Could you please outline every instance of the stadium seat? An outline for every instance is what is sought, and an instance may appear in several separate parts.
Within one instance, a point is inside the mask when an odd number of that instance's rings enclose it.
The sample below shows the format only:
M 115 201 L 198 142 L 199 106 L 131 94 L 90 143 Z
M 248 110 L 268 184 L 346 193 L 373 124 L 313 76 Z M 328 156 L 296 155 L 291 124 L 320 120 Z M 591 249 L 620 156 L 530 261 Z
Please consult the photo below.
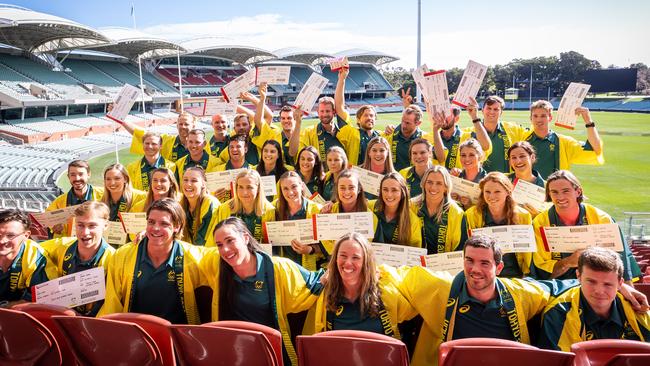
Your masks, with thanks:
M 66 340 L 73 350 L 80 364 L 98 366 L 127 365 L 156 366 L 162 366 L 161 354 L 154 340 L 142 327 L 133 323 L 107 319 L 83 317 L 53 316 L 53 320 L 65 336 Z
M 635 289 L 641 292 L 650 298 L 650 283 L 636 283 L 635 282 L 634 287 Z M 646 281 L 645 276 L 644 278 L 644 282 Z
M 34 317 L 46 327 L 48 328 L 56 340 L 59 346 L 62 358 L 62 366 L 72 365 L 76 365 L 76 359 L 74 353 L 67 343 L 63 334 L 60 330 L 54 323 L 51 317 L 56 315 L 61 316 L 78 316 L 77 312 L 71 309 L 62 306 L 31 303 L 23 303 L 12 306 L 12 309 L 22 311 Z
M 9 309 L 0 308 L 0 365 L 61 365 L 62 360 L 59 346 L 54 336 L 45 326 L 32 316 L 22 311 Z
M 522 364 L 528 366 L 572 366 L 575 355 L 569 352 L 565 352 L 517 347 L 481 346 L 456 346 L 447 356 L 445 362 L 445 366 L 459 366 L 470 365 L 493 366 L 500 366 L 506 363 L 516 365 Z
M 409 365 L 409 358 L 406 345 L 400 341 L 391 337 L 380 334 L 362 331 L 343 330 L 318 333 L 311 336 L 298 336 L 296 347 L 300 366 L 351 365 L 371 365 L 375 366 L 388 365 Z
M 276 366 L 277 364 L 272 345 L 262 332 L 202 325 L 172 325 L 170 328 L 181 366 L 216 365 L 263 365 Z
M 650 344 L 642 342 L 629 340 L 623 340 L 604 339 L 600 340 L 593 340 L 576 343 L 571 346 L 571 351 L 576 354 L 575 362 L 575 366 L 603 366 L 608 365 L 611 360 L 618 354 L 641 354 L 650 355 Z
M 650 354 L 617 354 L 612 359 L 607 362 L 606 366 L 646 366 L 650 365 Z
M 273 348 L 276 361 L 280 366 L 283 366 L 282 345 L 282 338 L 281 333 L 277 330 L 257 323 L 242 321 L 220 321 L 209 323 L 203 325 L 209 326 L 254 331 L 261 332 L 267 337 Z
M 171 366 L 176 364 L 175 359 L 173 344 L 169 327 L 171 323 L 165 319 L 153 315 L 134 313 L 116 313 L 103 316 L 102 319 L 107 319 L 135 323 L 144 329 L 155 342 L 159 349 L 162 357 L 162 364 Z
M 536 347 L 526 344 L 508 340 L 493 338 L 467 338 L 463 339 L 454 340 L 442 343 L 439 347 L 438 365 L 443 366 L 449 353 L 451 353 L 455 347 L 462 346 L 501 347 L 537 349 Z

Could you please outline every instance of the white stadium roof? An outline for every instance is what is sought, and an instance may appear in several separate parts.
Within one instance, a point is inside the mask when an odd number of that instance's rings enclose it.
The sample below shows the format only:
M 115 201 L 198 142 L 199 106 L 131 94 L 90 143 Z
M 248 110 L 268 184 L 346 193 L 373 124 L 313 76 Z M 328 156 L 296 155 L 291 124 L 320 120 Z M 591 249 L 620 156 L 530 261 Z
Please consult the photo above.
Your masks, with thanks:
M 108 43 L 109 39 L 97 30 L 70 20 L 55 16 L 34 11 L 28 9 L 10 5 L 0 5 L 0 43 L 36 53 L 42 53 L 60 50 L 84 48 Z
M 102 33 L 112 40 L 111 44 L 92 47 L 91 49 L 107 53 L 114 54 L 136 61 L 139 55 L 143 59 L 159 58 L 176 55 L 178 50 L 182 53 L 186 52 L 185 48 L 178 44 L 164 39 L 155 37 L 134 29 L 115 27 L 101 29 Z
M 182 42 L 181 45 L 188 50 L 188 54 L 195 55 L 199 55 L 216 57 L 233 61 L 243 65 L 253 64 L 274 59 L 278 56 L 269 51 L 253 46 L 237 44 L 230 40 L 225 38 L 213 37 L 206 37 L 204 38 L 198 38 Z
M 313 50 L 306 49 L 300 48 L 284 48 L 276 50 L 273 52 L 277 55 L 279 59 L 289 61 L 301 63 L 314 66 L 325 63 L 327 59 L 334 58 L 334 56 L 330 54 Z
M 339 52 L 335 55 L 338 57 L 342 57 L 347 56 L 349 61 L 367 63 L 373 64 L 378 66 L 387 63 L 395 61 L 400 59 L 398 57 L 386 54 L 381 52 L 362 49 L 350 49 L 343 51 Z

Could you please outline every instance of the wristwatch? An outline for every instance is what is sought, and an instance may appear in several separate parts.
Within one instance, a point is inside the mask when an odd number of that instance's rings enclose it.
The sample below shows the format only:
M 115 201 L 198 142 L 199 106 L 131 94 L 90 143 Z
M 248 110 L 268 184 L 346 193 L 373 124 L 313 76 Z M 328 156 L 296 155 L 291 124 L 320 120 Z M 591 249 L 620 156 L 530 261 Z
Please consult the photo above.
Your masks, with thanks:
M 593 120 L 592 122 L 585 124 L 585 128 L 595 127 L 595 123 Z
M 475 118 L 477 119 L 473 119 L 472 122 L 473 123 L 479 123 L 483 121 L 479 118 Z

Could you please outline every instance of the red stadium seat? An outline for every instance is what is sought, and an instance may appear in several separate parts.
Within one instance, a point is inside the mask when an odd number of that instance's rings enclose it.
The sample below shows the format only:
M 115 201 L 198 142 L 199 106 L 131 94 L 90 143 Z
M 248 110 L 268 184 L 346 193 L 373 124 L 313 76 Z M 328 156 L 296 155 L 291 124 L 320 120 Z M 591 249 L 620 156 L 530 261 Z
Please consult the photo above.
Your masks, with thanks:
M 32 316 L 22 311 L 0 308 L 0 365 L 61 365 L 62 360 L 60 350 L 57 342 L 53 335 L 45 326 Z
M 641 292 L 647 296 L 649 299 L 650 297 L 650 283 L 636 283 L 635 282 L 634 287 L 635 289 Z M 644 282 L 645 282 L 645 276 L 644 278 Z
M 299 366 L 352 365 L 368 366 L 395 365 L 409 365 L 409 358 L 406 345 L 400 341 L 386 335 L 362 331 L 343 330 L 319 333 L 311 336 L 297 336 L 297 347 Z
M 575 366 L 606 366 L 617 354 L 641 354 L 650 355 L 650 344 L 638 341 L 626 340 L 603 339 L 601 340 L 593 340 L 576 343 L 571 346 L 571 351 L 575 353 Z
M 181 366 L 218 365 L 261 365 L 278 366 L 273 349 L 267 337 L 261 332 L 201 325 L 172 325 L 170 328 Z
M 261 332 L 266 336 L 273 348 L 276 361 L 279 366 L 283 366 L 282 345 L 282 338 L 281 333 L 277 330 L 257 323 L 241 321 L 220 321 L 209 323 L 203 325 L 209 326 L 244 330 Z
M 454 340 L 442 343 L 439 347 L 439 366 L 443 366 L 449 353 L 452 352 L 455 347 L 462 346 L 500 347 L 505 348 L 507 347 L 512 348 L 518 348 L 537 349 L 536 347 L 526 344 L 508 340 L 492 338 L 467 338 L 463 339 Z
M 71 309 L 65 307 L 53 305 L 30 303 L 23 303 L 12 306 L 12 309 L 22 311 L 34 317 L 51 331 L 59 346 L 61 354 L 63 366 L 72 365 L 76 365 L 76 359 L 72 350 L 69 346 L 60 330 L 54 323 L 51 317 L 55 315 L 62 316 L 78 316 L 77 312 Z
M 108 319 L 134 323 L 143 328 L 151 337 L 155 342 L 159 349 L 162 357 L 162 364 L 171 366 L 175 364 L 175 358 L 173 344 L 169 327 L 171 323 L 165 319 L 153 315 L 134 313 L 114 313 L 102 317 L 102 319 Z
M 461 366 L 470 365 L 493 366 L 501 366 L 505 363 L 515 365 L 538 366 L 573 366 L 574 357 L 574 353 L 546 350 L 515 347 L 483 346 L 455 346 L 447 356 L 445 362 L 445 366 Z
M 161 354 L 154 340 L 142 327 L 133 323 L 100 318 L 53 316 L 53 320 L 65 336 L 68 343 L 73 350 L 80 364 L 98 366 L 127 365 L 154 366 L 163 366 Z
M 650 365 L 650 354 L 618 354 L 613 357 L 605 366 L 646 366 Z

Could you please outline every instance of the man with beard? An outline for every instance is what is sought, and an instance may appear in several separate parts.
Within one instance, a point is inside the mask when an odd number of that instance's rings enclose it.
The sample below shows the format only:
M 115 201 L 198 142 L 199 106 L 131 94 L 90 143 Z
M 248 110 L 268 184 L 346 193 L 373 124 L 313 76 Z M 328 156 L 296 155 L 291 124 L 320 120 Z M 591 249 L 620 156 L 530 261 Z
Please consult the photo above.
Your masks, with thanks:
M 435 156 L 439 163 L 451 171 L 451 169 L 456 168 L 461 169 L 462 165 L 459 157 L 460 153 L 459 148 L 460 144 L 472 137 L 472 132 L 465 130 L 461 130 L 458 126 L 461 111 L 458 107 L 453 106 L 449 114 L 445 115 L 440 114 L 432 116 L 433 124 L 434 148 Z M 490 140 L 480 119 L 473 119 L 476 138 L 479 142 L 486 156 L 490 155 L 492 147 Z M 472 98 L 470 104 L 466 107 L 470 116 L 476 115 L 477 102 Z
M 377 114 L 375 108 L 371 105 L 364 105 L 357 110 L 356 116 L 358 127 L 351 124 L 350 115 L 345 107 L 345 80 L 349 73 L 349 68 L 344 67 L 339 70 L 339 75 L 335 93 L 335 103 L 337 116 L 347 123 L 341 127 L 337 137 L 344 146 L 350 165 L 358 165 L 362 163 L 365 155 L 368 143 L 373 137 L 380 136 L 380 132 L 374 129 Z
M 326 153 L 330 147 L 335 146 L 344 147 L 338 139 L 337 136 L 340 130 L 335 119 L 335 102 L 333 98 L 329 97 L 321 97 L 318 103 L 318 113 L 319 123 L 306 129 L 301 133 L 301 118 L 296 118 L 296 126 L 293 132 L 290 142 L 290 148 L 289 152 L 291 156 L 296 156 L 298 152 L 307 146 L 312 146 L 316 148 L 322 161 L 326 161 Z
M 213 156 L 206 151 L 205 150 L 206 141 L 204 131 L 200 129 L 195 129 L 190 131 L 187 139 L 189 154 L 183 157 L 176 162 L 176 177 L 178 182 L 182 182 L 183 174 L 188 168 L 196 166 L 201 166 L 206 173 L 216 171 L 217 166 L 222 163 L 220 159 Z
M 146 132 L 143 136 L 144 157 L 129 164 L 126 167 L 134 189 L 140 190 L 145 192 L 149 190 L 150 186 L 150 172 L 158 168 L 164 167 L 174 171 L 176 168 L 174 163 L 165 159 L 160 153 L 162 143 L 162 139 L 159 134 L 152 132 Z
M 68 164 L 67 174 L 70 182 L 71 187 L 69 191 L 59 196 L 49 204 L 45 211 L 53 211 L 80 204 L 87 201 L 101 201 L 104 191 L 104 187 L 94 187 L 88 183 L 91 175 L 90 167 L 87 161 L 81 160 L 74 160 Z M 54 238 L 71 236 L 72 232 L 71 219 L 65 224 L 58 224 L 51 228 L 51 233 Z

